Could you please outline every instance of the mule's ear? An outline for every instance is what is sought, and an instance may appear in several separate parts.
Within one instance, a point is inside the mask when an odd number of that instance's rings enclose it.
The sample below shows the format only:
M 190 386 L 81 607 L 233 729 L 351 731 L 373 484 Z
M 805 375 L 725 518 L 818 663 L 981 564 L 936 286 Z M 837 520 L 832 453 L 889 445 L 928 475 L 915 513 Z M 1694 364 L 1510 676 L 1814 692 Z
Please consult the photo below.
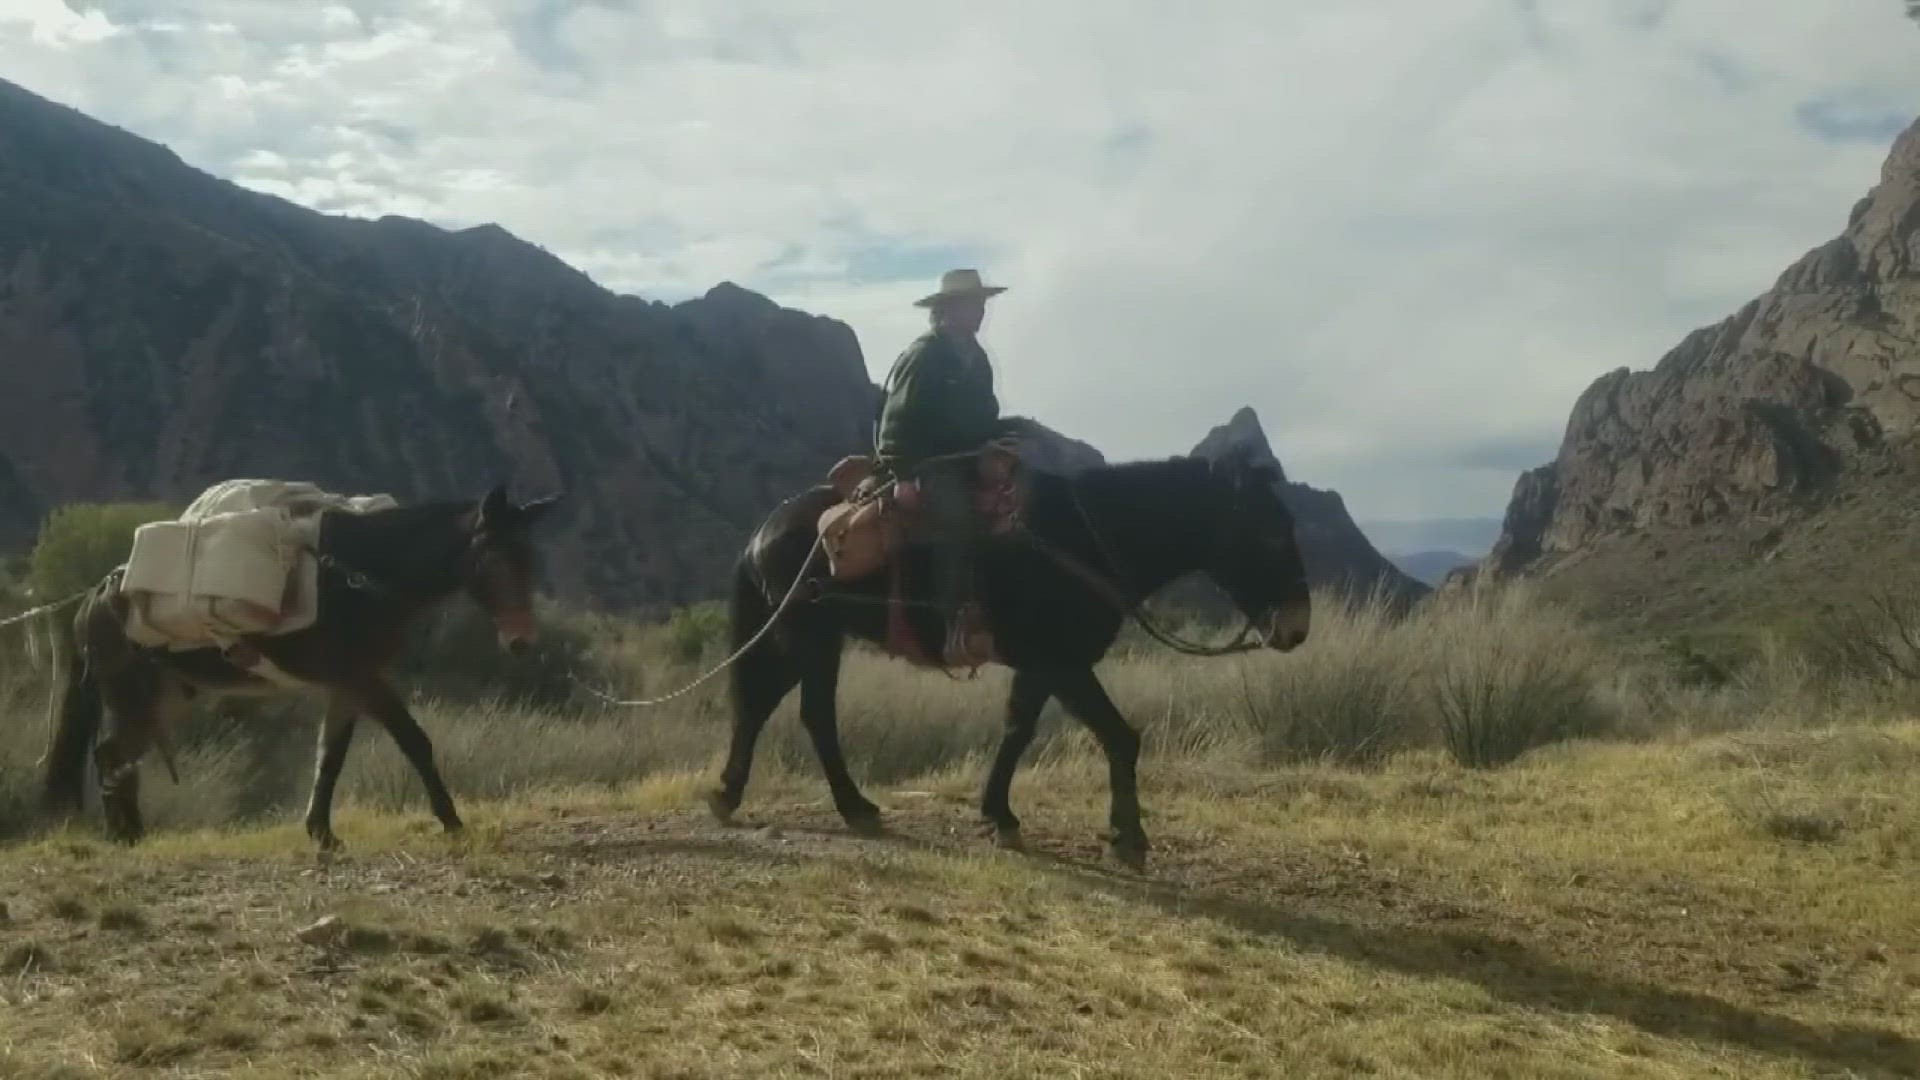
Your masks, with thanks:
M 476 519 L 476 525 L 483 529 L 494 523 L 503 522 L 505 514 L 513 508 L 507 498 L 504 485 L 494 487 L 483 497 L 479 504 Z

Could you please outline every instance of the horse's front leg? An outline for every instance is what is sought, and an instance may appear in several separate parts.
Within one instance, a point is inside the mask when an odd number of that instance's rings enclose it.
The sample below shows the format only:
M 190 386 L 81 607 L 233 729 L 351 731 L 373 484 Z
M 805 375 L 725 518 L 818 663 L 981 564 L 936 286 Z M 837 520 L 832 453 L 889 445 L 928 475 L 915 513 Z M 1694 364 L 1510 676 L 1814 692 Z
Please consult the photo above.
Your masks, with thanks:
M 369 680 L 355 690 L 353 696 L 363 713 L 381 724 L 419 776 L 426 790 L 432 811 L 448 834 L 459 834 L 464 827 L 435 763 L 430 739 L 414 718 L 396 691 L 384 681 Z
M 801 639 L 806 630 L 795 633 L 795 652 L 801 680 L 800 716 L 811 740 L 838 812 L 851 830 L 862 835 L 877 835 L 884 830 L 880 808 L 865 797 L 852 777 L 844 759 L 838 731 L 837 696 L 843 644 L 842 634 L 835 628 L 809 627 L 813 634 Z
M 1144 866 L 1150 846 L 1142 825 L 1136 785 L 1136 770 L 1141 737 L 1125 720 L 1090 667 L 1060 677 L 1053 690 L 1067 710 L 1087 726 L 1102 748 L 1109 763 L 1111 848 L 1116 858 L 1135 869 Z
M 341 845 L 331 826 L 331 813 L 335 788 L 353 739 L 360 707 L 355 698 L 347 694 L 335 693 L 329 696 L 319 735 L 315 768 L 305 820 L 305 830 L 324 852 L 338 849 Z
M 1041 674 L 1030 669 L 1017 669 L 1005 706 L 1003 734 L 983 788 L 980 807 L 983 818 L 999 846 L 1015 849 L 1021 847 L 1019 819 L 1010 808 L 1010 788 L 1020 760 L 1035 738 L 1040 714 L 1052 692 L 1049 683 Z

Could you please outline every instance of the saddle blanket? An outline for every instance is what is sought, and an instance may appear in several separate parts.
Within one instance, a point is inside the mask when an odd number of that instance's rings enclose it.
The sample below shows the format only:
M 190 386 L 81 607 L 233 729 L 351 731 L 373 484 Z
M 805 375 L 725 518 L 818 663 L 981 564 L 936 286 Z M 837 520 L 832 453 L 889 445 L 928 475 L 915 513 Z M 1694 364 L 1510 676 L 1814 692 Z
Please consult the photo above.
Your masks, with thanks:
M 207 488 L 176 520 L 150 523 L 138 529 L 118 590 L 131 600 L 127 633 L 138 644 L 180 650 L 229 645 L 248 635 L 285 635 L 311 626 L 318 617 L 318 563 L 315 557 L 321 511 L 332 509 L 360 513 L 399 505 L 390 495 L 344 496 L 327 492 L 308 482 L 234 479 Z

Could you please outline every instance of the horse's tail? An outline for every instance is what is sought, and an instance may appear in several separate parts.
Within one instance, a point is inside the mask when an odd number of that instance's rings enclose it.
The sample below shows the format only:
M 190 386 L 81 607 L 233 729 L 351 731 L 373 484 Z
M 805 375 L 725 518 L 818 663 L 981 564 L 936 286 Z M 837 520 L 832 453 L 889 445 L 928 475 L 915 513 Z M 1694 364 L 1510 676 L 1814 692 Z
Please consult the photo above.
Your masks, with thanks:
M 44 761 L 42 807 L 51 812 L 83 809 L 87 763 L 102 717 L 102 699 L 97 677 L 79 645 L 79 625 L 90 612 L 90 606 L 84 606 L 74 625 L 63 625 L 55 635 L 57 661 L 63 677 L 56 702 L 57 719 Z

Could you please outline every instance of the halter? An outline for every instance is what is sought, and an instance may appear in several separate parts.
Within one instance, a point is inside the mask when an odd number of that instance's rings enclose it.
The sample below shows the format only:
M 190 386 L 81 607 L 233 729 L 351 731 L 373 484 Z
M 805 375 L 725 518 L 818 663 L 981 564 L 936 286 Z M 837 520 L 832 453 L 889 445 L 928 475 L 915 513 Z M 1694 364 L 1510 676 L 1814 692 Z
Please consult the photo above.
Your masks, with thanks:
M 1029 532 L 1028 536 L 1043 550 L 1070 571 L 1097 586 L 1096 590 L 1123 615 L 1131 616 L 1141 629 L 1165 646 L 1187 655 L 1202 656 L 1219 656 L 1254 651 L 1267 647 L 1266 635 L 1256 627 L 1252 618 L 1242 613 L 1244 623 L 1238 635 L 1226 645 L 1210 646 L 1186 641 L 1155 625 L 1144 612 L 1143 599 L 1131 599 L 1111 582 L 1104 579 L 1066 552 Z M 1080 497 L 1078 478 L 1068 478 L 1067 485 L 1072 502 L 1104 560 L 1122 580 L 1131 578 L 1106 541 Z

